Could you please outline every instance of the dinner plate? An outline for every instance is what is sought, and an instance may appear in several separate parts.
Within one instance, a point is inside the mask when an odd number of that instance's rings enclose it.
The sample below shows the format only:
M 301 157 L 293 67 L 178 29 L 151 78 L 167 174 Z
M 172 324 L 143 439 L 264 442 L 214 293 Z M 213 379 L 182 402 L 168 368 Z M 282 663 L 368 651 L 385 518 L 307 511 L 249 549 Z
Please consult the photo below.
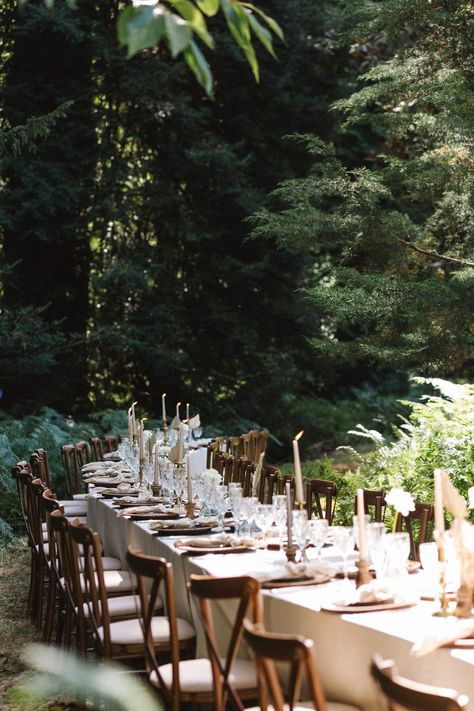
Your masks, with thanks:
M 143 506 L 148 506 L 167 503 L 166 501 L 170 502 L 160 497 L 158 499 L 151 502 L 149 501 L 138 501 L 131 503 L 120 501 L 114 502 L 114 505 L 120 508 L 124 509 L 132 507 Z M 118 497 L 113 497 L 116 498 Z
M 197 526 L 192 528 L 186 527 L 181 528 L 175 527 L 156 529 L 158 530 L 151 529 L 151 533 L 154 535 L 163 536 L 189 536 L 211 534 L 213 527 L 211 526 L 201 525 L 203 526 Z
M 308 586 L 322 584 L 329 582 L 331 579 L 330 575 L 320 574 L 310 578 L 305 576 L 296 578 L 282 578 L 266 581 L 261 584 L 262 589 L 269 589 L 284 588 L 296 586 Z
M 416 601 L 406 601 L 402 602 L 392 601 L 393 602 L 377 603 L 359 603 L 351 605 L 341 605 L 334 603 L 324 603 L 320 608 L 325 611 L 346 614 L 349 613 L 358 613 L 382 611 L 401 609 L 411 607 L 416 605 Z
M 127 491 L 123 491 L 111 490 L 113 491 L 101 493 L 100 495 L 104 498 L 116 498 L 124 496 L 138 497 L 139 493 L 140 492 Z M 101 488 L 103 487 L 99 487 L 97 488 Z
M 151 512 L 135 513 L 127 514 L 125 508 L 123 513 L 120 517 L 138 521 L 143 520 L 158 520 L 156 521 L 165 520 L 174 520 L 178 519 L 184 515 L 177 512 L 169 511 L 171 512 Z
M 182 552 L 186 554 L 193 555 L 224 554 L 234 554 L 255 552 L 256 548 L 245 546 L 223 546 L 198 547 L 186 544 L 186 542 L 176 542 L 175 547 Z

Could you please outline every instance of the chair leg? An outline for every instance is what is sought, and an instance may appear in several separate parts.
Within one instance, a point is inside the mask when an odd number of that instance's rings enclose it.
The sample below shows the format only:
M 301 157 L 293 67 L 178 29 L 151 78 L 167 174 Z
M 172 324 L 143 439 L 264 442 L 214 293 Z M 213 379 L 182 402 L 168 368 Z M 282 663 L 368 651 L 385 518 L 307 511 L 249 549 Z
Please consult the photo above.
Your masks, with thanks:
M 41 630 L 43 619 L 44 596 L 45 592 L 45 575 L 44 566 L 41 564 L 39 568 L 38 583 L 37 607 L 36 624 L 37 629 Z
M 43 641 L 49 644 L 51 643 L 55 606 L 56 608 L 57 588 L 55 579 L 51 576 L 49 584 L 48 593 L 46 613 L 43 634 Z
M 63 647 L 67 650 L 69 650 L 71 646 L 72 626 L 72 612 L 69 600 L 66 600 L 64 612 L 64 624 Z

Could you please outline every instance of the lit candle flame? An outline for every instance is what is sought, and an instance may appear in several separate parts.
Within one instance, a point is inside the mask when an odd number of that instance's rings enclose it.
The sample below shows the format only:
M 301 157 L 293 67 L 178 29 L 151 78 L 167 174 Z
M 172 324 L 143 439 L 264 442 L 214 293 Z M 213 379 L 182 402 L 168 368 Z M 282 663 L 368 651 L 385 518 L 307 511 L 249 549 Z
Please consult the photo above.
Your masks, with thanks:
M 301 438 L 304 433 L 304 430 L 301 430 L 294 438 L 295 441 L 297 441 Z

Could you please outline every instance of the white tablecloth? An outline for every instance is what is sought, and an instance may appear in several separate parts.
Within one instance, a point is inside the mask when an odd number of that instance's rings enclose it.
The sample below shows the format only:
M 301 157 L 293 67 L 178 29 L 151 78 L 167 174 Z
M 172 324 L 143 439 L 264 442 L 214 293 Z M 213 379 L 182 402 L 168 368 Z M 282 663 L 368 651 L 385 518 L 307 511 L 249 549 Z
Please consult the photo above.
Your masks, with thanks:
M 323 685 L 329 699 L 354 704 L 367 711 L 375 711 L 381 707 L 368 671 L 370 660 L 375 652 L 395 660 L 401 674 L 421 682 L 454 688 L 470 697 L 469 711 L 474 711 L 474 650 L 459 650 L 441 649 L 422 658 L 410 656 L 411 646 L 429 625 L 442 625 L 444 620 L 432 617 L 434 603 L 422 602 L 414 607 L 391 611 L 341 615 L 320 610 L 320 603 L 338 598 L 343 583 L 332 582 L 324 585 L 299 588 L 264 591 L 265 624 L 270 631 L 301 634 L 314 640 L 316 661 Z M 217 554 L 189 557 L 181 554 L 173 545 L 176 538 L 151 535 L 146 522 L 134 522 L 117 516 L 117 512 L 108 501 L 93 497 L 89 499 L 88 524 L 100 533 L 106 554 L 119 557 L 125 565 L 127 545 L 131 545 L 145 553 L 162 556 L 172 562 L 175 580 L 178 615 L 191 621 L 199 629 L 198 621 L 187 594 L 186 582 L 191 573 L 231 576 L 269 569 L 284 560 L 282 552 L 260 551 L 234 555 Z M 222 606 L 219 611 L 219 631 L 223 636 L 231 624 L 232 610 Z M 407 585 L 417 585 L 421 575 L 417 574 L 407 578 Z M 202 638 L 198 638 L 198 650 L 204 652 Z M 325 549 L 325 557 L 331 557 L 331 549 Z

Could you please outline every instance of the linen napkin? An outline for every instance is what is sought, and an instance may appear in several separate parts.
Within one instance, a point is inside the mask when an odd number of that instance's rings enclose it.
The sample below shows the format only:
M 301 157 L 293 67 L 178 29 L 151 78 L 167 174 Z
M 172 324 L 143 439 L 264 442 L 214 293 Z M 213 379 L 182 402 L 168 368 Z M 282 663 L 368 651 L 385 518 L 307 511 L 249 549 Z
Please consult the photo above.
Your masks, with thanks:
M 183 545 L 198 548 L 211 548 L 232 547 L 237 547 L 244 546 L 253 549 L 257 547 L 257 542 L 255 539 L 248 537 L 240 537 L 223 533 L 210 537 L 203 537 L 187 539 L 181 539 L 175 542 L 175 547 L 182 547 Z
M 99 470 L 106 470 L 118 468 L 119 463 L 115 462 L 105 461 L 100 461 L 98 462 L 91 462 L 86 464 L 81 467 L 81 472 L 84 474 L 93 473 Z
M 218 520 L 200 519 L 202 518 L 191 519 L 186 517 L 181 519 L 154 522 L 148 527 L 152 530 L 156 530 L 174 528 L 193 528 L 197 526 L 207 526 L 214 527 L 218 526 Z
M 106 487 L 111 485 L 113 486 L 119 485 L 123 483 L 127 483 L 128 485 L 133 484 L 133 480 L 130 475 L 127 476 L 121 473 L 116 476 L 112 477 L 104 475 L 99 475 L 93 476 L 84 480 L 85 483 L 89 484 L 93 484 L 96 486 L 101 486 Z M 119 489 L 123 491 L 128 491 L 128 489 Z M 118 490 L 118 486 L 116 487 Z
M 288 562 L 284 565 L 276 567 L 272 570 L 251 572 L 251 575 L 260 582 L 264 582 L 298 578 L 313 578 L 319 575 L 327 575 L 332 577 L 336 574 L 337 570 L 333 565 L 325 561 L 314 561 L 307 563 L 302 562 L 298 563 Z
M 470 619 L 465 620 L 463 619 L 450 618 L 444 619 L 432 619 L 432 628 L 418 641 L 412 646 L 411 653 L 415 656 L 424 656 L 447 644 L 451 643 L 458 639 L 463 639 L 474 636 L 474 620 Z
M 338 600 L 336 604 L 348 606 L 352 605 L 393 603 L 414 602 L 416 597 L 412 589 L 407 589 L 402 585 L 397 585 L 395 581 L 379 580 L 374 580 L 369 583 L 352 590 L 341 600 Z
M 151 494 L 143 498 L 138 495 L 134 496 L 120 496 L 112 500 L 112 504 L 116 505 L 121 504 L 127 504 L 134 505 L 140 502 L 146 502 L 150 504 L 158 504 L 169 503 L 169 500 L 162 497 L 153 497 Z M 143 504 L 137 508 L 144 508 Z
M 119 455 L 117 451 L 113 451 L 115 452 L 106 453 L 105 452 L 103 456 L 105 461 L 114 462 L 118 462 L 122 461 L 122 459 L 120 455 Z
M 163 504 L 156 504 L 158 505 L 143 506 L 135 506 L 129 507 L 118 512 L 117 515 L 119 517 L 124 516 L 128 516 L 136 514 L 144 514 L 142 515 L 161 513 L 170 513 L 170 509 L 165 507 Z

